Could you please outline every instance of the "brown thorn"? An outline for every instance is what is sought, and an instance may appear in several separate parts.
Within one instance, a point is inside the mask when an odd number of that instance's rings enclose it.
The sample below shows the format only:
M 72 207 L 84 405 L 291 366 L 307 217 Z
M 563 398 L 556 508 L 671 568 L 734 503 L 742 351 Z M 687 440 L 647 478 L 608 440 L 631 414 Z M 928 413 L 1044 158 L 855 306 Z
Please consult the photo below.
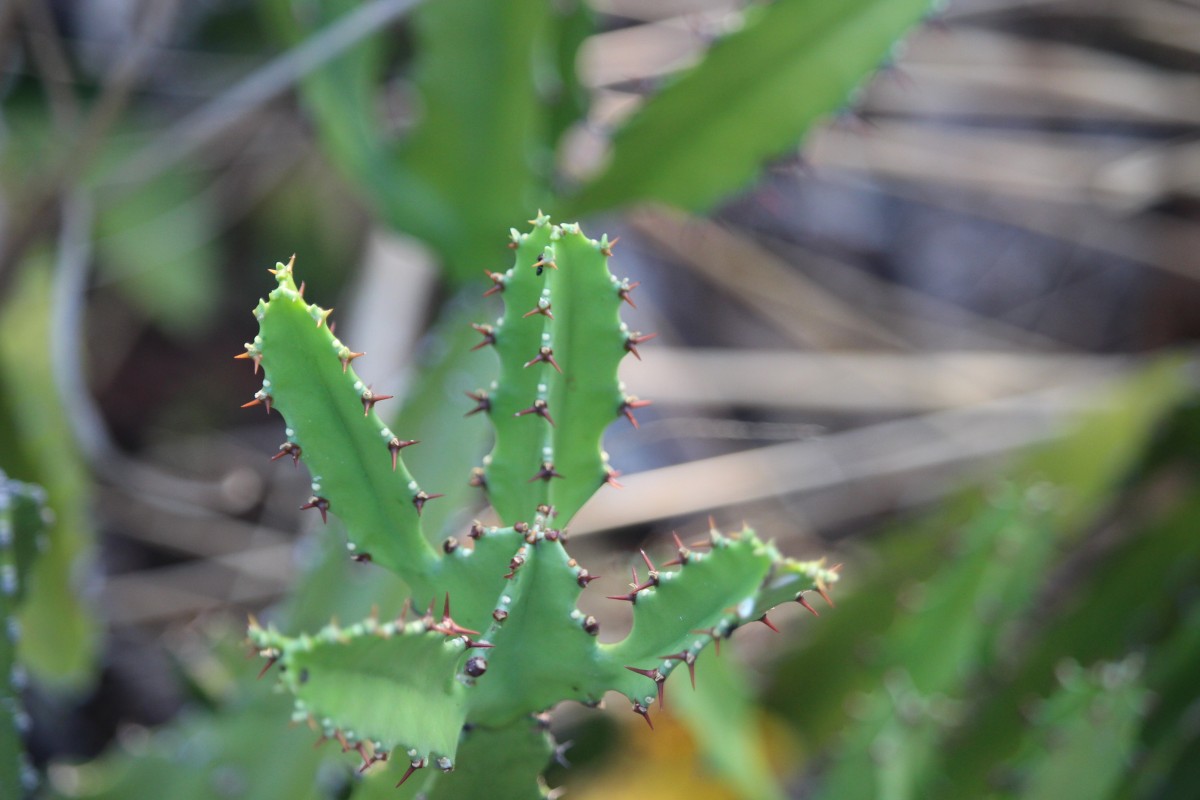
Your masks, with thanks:
M 609 468 L 606 472 L 605 476 L 602 481 L 602 485 L 607 484 L 617 489 L 621 489 L 625 487 L 616 479 L 622 474 L 620 471 Z
M 365 352 L 355 352 L 351 351 L 346 355 L 340 358 L 343 368 L 343 373 L 347 372 L 350 362 L 357 358 L 365 355 Z
M 327 515 L 330 505 L 328 500 L 322 497 L 316 496 L 312 496 L 309 501 L 300 507 L 300 510 L 307 510 L 315 508 L 320 512 L 323 522 L 327 524 Z
M 601 248 L 600 252 L 607 257 L 613 257 L 612 249 L 620 240 L 619 236 L 609 241 L 607 247 Z
M 374 753 L 368 755 L 366 742 L 361 741 L 356 744 L 354 748 L 364 762 L 358 770 L 360 774 L 373 764 L 375 763 Z
M 720 642 L 722 637 L 719 635 L 716 627 L 707 629 L 690 631 L 694 634 L 704 634 L 709 636 L 713 640 L 717 655 L 720 656 Z
M 259 405 L 265 405 L 268 414 L 270 413 L 271 407 L 271 399 L 269 395 L 264 394 L 262 397 L 257 396 L 250 401 L 241 405 L 242 408 L 247 408 Z
M 402 440 L 397 437 L 393 437 L 388 444 L 388 448 L 391 453 L 392 465 L 392 470 L 397 471 L 399 454 L 401 450 L 407 447 L 420 443 L 420 440 Z
M 375 395 L 369 387 L 364 389 L 361 398 L 364 409 L 364 418 L 368 415 L 376 403 L 388 399 L 392 399 L 393 395 Z
M 590 582 L 600 578 L 602 576 L 592 575 L 585 569 L 581 569 L 577 577 L 577 582 L 581 588 L 585 588 Z
M 270 656 L 267 661 L 267 662 L 260 671 L 257 677 L 260 680 L 279 659 L 279 656 Z
M 830 607 L 835 607 L 835 605 L 827 591 L 827 587 L 821 582 L 817 582 L 816 589 L 819 594 Z
M 286 442 L 281 445 L 277 454 L 271 457 L 270 461 L 276 461 L 286 456 L 291 455 L 293 459 L 294 466 L 298 466 L 298 462 L 301 454 L 301 449 L 300 445 L 290 442 Z
M 440 493 L 436 494 L 429 494 L 423 491 L 418 491 L 413 497 L 412 502 L 419 516 L 421 515 L 424 505 L 430 500 L 442 497 L 444 495 Z
M 776 633 L 780 632 L 778 628 L 770 621 L 766 613 L 757 619 Z
M 527 318 L 531 316 L 540 314 L 547 317 L 553 321 L 554 317 L 551 311 L 551 305 L 549 302 L 543 307 L 540 303 L 532 309 L 524 314 L 523 314 L 522 318 Z
M 417 769 L 424 768 L 427 764 L 427 758 L 420 758 L 422 759 L 412 761 L 402 777 L 395 787 L 398 788 L 404 784 Z
M 313 748 L 316 749 L 320 747 L 328 741 L 328 737 L 322 733 L 314 743 Z
M 636 347 L 658 336 L 657 332 L 648 334 L 635 333 L 628 336 L 625 343 L 625 349 L 632 354 L 640 361 L 641 357 Z
M 555 470 L 552 462 L 544 461 L 538 471 L 528 482 L 533 482 L 538 480 L 542 480 L 548 482 L 554 478 L 563 478 L 563 476 Z
M 341 730 L 334 730 L 334 738 L 338 741 L 342 748 L 342 753 L 348 752 L 351 748 L 344 734 Z
M 557 363 L 553 356 L 553 349 L 547 346 L 542 346 L 539 350 L 538 354 L 532 359 L 524 364 L 524 367 L 527 368 L 537 363 L 549 363 L 557 372 L 562 373 L 562 369 Z
M 257 374 L 261 366 L 263 355 L 259 353 L 252 356 L 249 352 L 245 352 L 233 357 L 236 359 L 252 359 L 254 367 L 254 374 Z
M 450 600 L 448 592 L 445 596 L 442 619 L 438 625 L 433 627 L 433 630 L 448 636 L 461 636 L 467 634 L 474 635 L 478 635 L 479 631 L 464 628 L 453 621 L 450 612 Z
M 495 272 L 485 269 L 484 271 L 486 276 L 493 281 L 493 286 L 484 292 L 483 296 L 487 297 L 504 290 L 504 274 Z
M 661 708 L 665 708 L 664 699 L 664 695 L 665 677 L 656 669 L 650 670 L 646 670 L 626 665 L 626 669 L 649 678 L 655 682 L 658 696 L 658 703 Z
M 621 287 L 618 291 L 618 295 L 620 299 L 629 304 L 632 308 L 638 308 L 630 296 L 631 291 L 639 286 L 640 286 L 640 281 Z
M 636 592 L 632 592 L 626 595 L 614 596 L 607 596 L 607 599 L 617 600 L 630 602 L 632 604 L 636 604 L 636 599 L 637 597 Z
M 481 641 L 477 642 L 469 638 L 464 636 L 465 644 L 465 649 L 472 649 L 473 648 L 482 649 L 495 648 L 494 644 Z
M 640 549 L 639 551 L 642 558 L 648 569 L 651 573 L 655 573 L 658 571 L 644 550 L 645 549 Z
M 643 717 L 653 731 L 654 727 L 648 712 L 648 709 L 640 703 L 634 703 L 632 710 Z
M 483 336 L 483 340 L 471 348 L 471 352 L 496 343 L 495 330 L 492 326 L 472 323 L 472 327 Z
M 475 408 L 467 412 L 464 416 L 471 416 L 478 413 L 490 411 L 491 407 L 490 399 L 487 393 L 482 390 L 465 393 L 468 397 L 476 401 L 477 404 Z
M 619 406 L 618 410 L 618 414 L 626 417 L 636 430 L 640 427 L 632 411 L 636 409 L 646 407 L 652 404 L 652 400 L 641 400 L 634 396 L 629 396 L 624 399 Z
M 557 270 L 558 268 L 556 264 L 553 260 L 547 261 L 543 257 L 539 257 L 538 261 L 534 262 L 530 267 L 535 268 L 544 267 L 548 266 L 553 269 Z
M 664 660 L 679 660 L 684 662 L 689 671 L 692 688 L 695 689 L 695 668 L 696 656 L 689 651 L 681 651 L 680 653 L 663 656 L 658 657 Z
M 794 600 L 815 616 L 819 616 L 819 614 L 815 608 L 805 599 L 802 592 L 799 592 Z

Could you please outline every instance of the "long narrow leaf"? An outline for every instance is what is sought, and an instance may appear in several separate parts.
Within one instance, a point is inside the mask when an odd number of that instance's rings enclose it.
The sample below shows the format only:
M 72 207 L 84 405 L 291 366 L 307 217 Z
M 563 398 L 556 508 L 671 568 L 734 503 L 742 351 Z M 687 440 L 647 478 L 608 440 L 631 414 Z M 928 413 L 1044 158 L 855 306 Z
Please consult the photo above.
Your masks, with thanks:
M 690 210 L 704 210 L 754 178 L 764 160 L 781 155 L 794 146 L 817 120 L 843 106 L 857 85 L 885 59 L 896 41 L 928 10 L 929 0 L 778 0 L 751 17 L 742 30 L 715 44 L 700 65 L 654 97 L 615 135 L 610 165 L 577 195 L 568 216 L 589 214 L 633 201 L 659 201 Z

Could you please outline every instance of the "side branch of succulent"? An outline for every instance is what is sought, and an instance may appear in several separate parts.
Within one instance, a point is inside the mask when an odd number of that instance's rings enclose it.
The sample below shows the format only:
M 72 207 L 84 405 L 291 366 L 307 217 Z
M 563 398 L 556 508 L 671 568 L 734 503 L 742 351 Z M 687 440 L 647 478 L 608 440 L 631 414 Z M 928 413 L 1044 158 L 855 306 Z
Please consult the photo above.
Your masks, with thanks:
M 619 643 L 600 643 L 598 622 L 577 608 L 579 596 L 595 578 L 567 550 L 570 518 L 615 472 L 601 446 L 605 427 L 645 403 L 622 391 L 616 366 L 650 337 L 627 329 L 618 313 L 636 285 L 614 277 L 607 266 L 616 240 L 587 238 L 577 224 L 556 224 L 539 212 L 527 232 L 510 231 L 514 262 L 504 273 L 487 273 L 505 308 L 495 323 L 474 326 L 499 358 L 498 379 L 474 393 L 466 414 L 486 413 L 495 429 L 495 446 L 470 479 L 485 490 L 500 524 L 473 526 L 434 550 L 421 532 L 423 506 L 440 496 L 423 488 L 405 467 L 403 453 L 420 432 L 391 430 L 376 413 L 381 397 L 354 370 L 359 354 L 333 336 L 326 310 L 307 301 L 294 276 L 294 259 L 271 270 L 278 285 L 255 311 L 261 329 L 241 355 L 264 373 L 262 388 L 249 403 L 283 413 L 287 436 L 276 457 L 305 463 L 312 474 L 312 491 L 302 507 L 343 521 L 352 557 L 396 572 L 412 589 L 410 608 L 396 620 L 367 619 L 349 626 L 330 625 L 315 634 L 290 637 L 252 621 L 250 637 L 269 667 L 280 664 L 283 685 L 295 696 L 295 718 L 360 755 L 363 769 L 391 760 L 401 785 L 418 775 L 419 791 L 438 797 L 467 796 L 483 773 L 539 774 L 554 747 L 538 716 L 567 699 L 595 705 L 610 691 L 620 692 L 652 728 L 651 708 L 663 702 L 666 679 L 682 665 L 694 679 L 696 656 L 747 622 L 764 621 L 775 606 L 793 601 L 814 612 L 807 593 L 826 598 L 838 569 L 786 558 L 749 528 L 725 535 L 715 530 L 691 545 L 675 537 L 676 557 L 660 567 L 643 554 L 645 571 L 634 570 L 629 592 L 610 599 L 633 605 L 633 630 Z M 523 742 L 521 759 L 469 758 L 484 737 L 495 744 Z M 516 790 L 521 796 L 545 796 L 544 783 L 534 779 Z

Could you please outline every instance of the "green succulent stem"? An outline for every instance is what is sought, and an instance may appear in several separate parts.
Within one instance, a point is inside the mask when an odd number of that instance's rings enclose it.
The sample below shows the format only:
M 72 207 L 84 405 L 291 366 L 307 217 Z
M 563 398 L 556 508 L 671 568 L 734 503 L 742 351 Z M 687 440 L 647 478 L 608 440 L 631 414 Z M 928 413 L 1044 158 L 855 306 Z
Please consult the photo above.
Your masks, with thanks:
M 277 285 L 255 311 L 261 329 L 243 354 L 265 373 L 262 388 L 249 405 L 271 405 L 286 417 L 286 440 L 276 455 L 305 463 L 312 474 L 312 495 L 302 507 L 343 519 L 353 557 L 392 570 L 412 588 L 410 610 L 390 622 L 372 618 L 347 626 L 330 625 L 314 635 L 287 636 L 253 624 L 250 638 L 295 698 L 295 717 L 360 754 L 365 769 L 387 755 L 403 769 L 402 782 L 429 766 L 448 774 L 458 766 L 463 731 L 512 732 L 566 699 L 596 705 L 608 691 L 622 692 L 647 723 L 669 676 L 682 665 L 692 674 L 698 653 L 748 622 L 763 621 L 776 605 L 797 602 L 813 611 L 805 593 L 827 596 L 837 568 L 787 559 L 750 529 L 726 535 L 714 530 L 698 545 L 676 540 L 676 557 L 659 568 L 643 553 L 644 573 L 634 568 L 629 592 L 611 598 L 632 605 L 633 628 L 621 642 L 600 643 L 598 621 L 577 608 L 580 596 L 595 577 L 568 553 L 569 520 L 613 473 L 601 443 L 606 426 L 633 407 L 617 378 L 617 365 L 648 337 L 629 331 L 618 313 L 634 285 L 613 276 L 608 266 L 615 240 L 587 238 L 577 224 L 554 224 L 540 212 L 527 232 L 511 231 L 512 265 L 505 273 L 487 273 L 505 308 L 493 325 L 476 325 L 484 346 L 494 347 L 500 366 L 491 388 L 472 393 L 476 412 L 486 413 L 496 431 L 493 449 L 472 480 L 484 487 L 501 525 L 477 523 L 435 550 L 421 533 L 421 509 L 437 497 L 424 491 L 405 467 L 402 451 L 410 444 L 378 418 L 374 405 L 381 400 L 350 365 L 359 356 L 330 331 L 328 311 L 304 299 L 291 262 L 273 269 Z M 442 786 L 433 773 L 422 773 L 421 786 Z

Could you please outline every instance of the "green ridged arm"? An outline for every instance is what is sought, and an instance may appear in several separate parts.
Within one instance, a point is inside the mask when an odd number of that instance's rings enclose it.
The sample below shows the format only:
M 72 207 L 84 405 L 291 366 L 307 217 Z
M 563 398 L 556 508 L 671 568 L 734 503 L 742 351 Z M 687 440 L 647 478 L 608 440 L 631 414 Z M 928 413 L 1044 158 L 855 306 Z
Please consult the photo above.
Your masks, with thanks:
M 619 307 L 631 288 L 627 281 L 618 281 L 607 269 L 611 246 L 606 236 L 598 240 L 587 238 L 576 224 L 552 225 L 540 212 L 530 233 L 511 232 L 517 255 L 514 266 L 505 274 L 492 276 L 504 299 L 504 314 L 492 328 L 479 326 L 487 343 L 494 343 L 501 370 L 488 398 L 480 401 L 496 431 L 496 445 L 484 464 L 484 483 L 490 501 L 505 524 L 532 520 L 539 506 L 553 507 L 563 526 L 608 478 L 610 472 L 600 441 L 609 423 L 627 409 L 617 377 L 617 365 L 637 344 L 619 318 Z
M 322 514 L 335 513 L 344 521 L 350 538 L 349 545 L 360 558 L 372 560 L 394 571 L 409 581 L 418 581 L 435 557 L 421 533 L 419 512 L 427 497 L 405 467 L 400 452 L 409 441 L 394 434 L 379 418 L 373 406 L 381 399 L 356 373 L 350 363 L 358 356 L 332 334 L 327 323 L 330 311 L 305 301 L 293 278 L 293 261 L 272 270 L 278 285 L 254 311 L 260 327 L 258 335 L 247 345 L 244 356 L 261 365 L 264 376 L 262 388 L 249 404 L 277 408 L 287 420 L 286 439 L 278 454 L 304 460 L 312 476 L 312 495 L 304 506 Z

